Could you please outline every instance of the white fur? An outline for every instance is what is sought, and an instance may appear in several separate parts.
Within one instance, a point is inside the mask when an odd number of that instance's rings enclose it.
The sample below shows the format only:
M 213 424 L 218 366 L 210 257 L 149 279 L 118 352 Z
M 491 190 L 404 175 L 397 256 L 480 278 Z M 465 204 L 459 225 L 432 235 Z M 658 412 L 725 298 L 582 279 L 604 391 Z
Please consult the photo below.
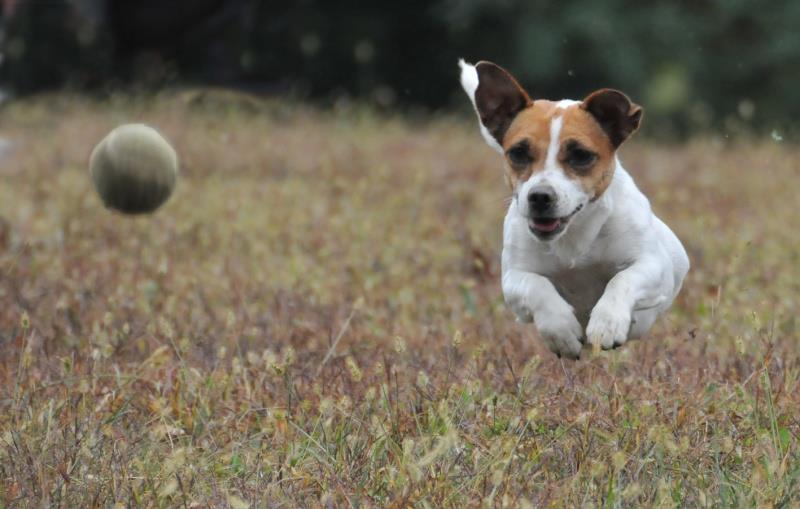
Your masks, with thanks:
M 568 99 L 564 99 L 559 101 L 556 103 L 556 108 L 561 109 L 565 109 L 571 106 L 580 104 L 582 102 L 575 100 Z
M 475 94 L 479 84 L 479 80 L 476 68 L 472 65 L 467 63 L 461 58 L 459 64 L 461 71 L 460 81 L 463 88 L 470 99 L 477 113 Z M 504 152 L 502 147 L 493 137 L 482 123 L 479 115 L 479 122 L 481 134 L 489 146 L 502 154 Z
M 556 116 L 551 120 L 550 127 L 550 140 L 546 154 L 545 169 L 553 170 L 557 168 L 557 158 L 560 145 L 559 143 L 560 133 L 563 126 L 563 116 Z

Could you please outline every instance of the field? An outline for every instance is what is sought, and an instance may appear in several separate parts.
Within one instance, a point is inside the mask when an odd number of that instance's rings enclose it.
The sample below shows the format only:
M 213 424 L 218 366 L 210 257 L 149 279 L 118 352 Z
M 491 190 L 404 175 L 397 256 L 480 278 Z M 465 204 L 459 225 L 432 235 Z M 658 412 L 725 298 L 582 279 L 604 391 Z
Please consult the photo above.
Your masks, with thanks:
M 671 146 L 634 137 L 622 154 L 622 161 L 687 247 L 694 266 L 673 309 L 645 339 L 615 351 L 562 363 L 539 344 L 533 327 L 516 324 L 499 290 L 499 249 L 507 194 L 498 157 L 482 142 L 473 117 L 391 118 L 355 107 L 326 112 L 212 91 L 173 92 L 145 100 L 118 98 L 103 103 L 49 96 L 3 107 L 0 135 L 14 143 L 0 162 L 0 507 L 556 507 L 800 507 L 800 217 L 798 199 L 800 148 L 773 140 L 706 138 Z M 129 218 L 105 210 L 91 187 L 86 165 L 91 148 L 112 126 L 135 119 L 155 125 L 174 143 L 183 163 L 176 195 L 153 216 Z

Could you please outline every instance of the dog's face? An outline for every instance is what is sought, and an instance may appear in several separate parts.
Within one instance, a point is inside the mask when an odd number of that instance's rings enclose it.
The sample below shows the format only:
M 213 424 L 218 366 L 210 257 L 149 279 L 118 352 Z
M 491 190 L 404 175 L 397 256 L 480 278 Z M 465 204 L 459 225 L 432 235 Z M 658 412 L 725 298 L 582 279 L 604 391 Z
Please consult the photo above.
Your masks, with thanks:
M 531 231 L 538 240 L 549 241 L 562 235 L 574 217 L 585 210 L 587 205 L 600 197 L 610 184 L 616 164 L 616 150 L 639 126 L 642 110 L 617 90 L 605 89 L 594 92 L 582 101 L 561 101 L 533 100 L 507 71 L 490 62 L 480 62 L 474 66 L 462 62 L 461 83 L 472 100 L 479 117 L 482 133 L 489 144 L 505 156 L 507 180 L 511 186 L 519 213 L 528 220 Z

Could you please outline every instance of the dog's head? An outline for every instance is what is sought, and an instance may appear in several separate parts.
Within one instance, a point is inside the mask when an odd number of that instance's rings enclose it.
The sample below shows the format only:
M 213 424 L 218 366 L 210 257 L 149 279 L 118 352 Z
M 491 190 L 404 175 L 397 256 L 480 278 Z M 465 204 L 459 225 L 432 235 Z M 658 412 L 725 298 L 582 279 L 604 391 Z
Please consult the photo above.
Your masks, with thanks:
M 616 149 L 638 128 L 642 114 L 641 107 L 631 102 L 625 94 L 611 89 L 598 90 L 581 101 L 561 101 L 533 100 L 512 76 L 498 65 L 484 61 L 473 66 L 461 60 L 461 84 L 472 101 L 478 114 L 482 133 L 488 144 L 505 156 L 507 179 L 512 188 L 519 212 L 527 219 L 532 233 L 541 241 L 553 240 L 564 232 L 572 218 L 601 196 L 610 184 L 616 165 Z

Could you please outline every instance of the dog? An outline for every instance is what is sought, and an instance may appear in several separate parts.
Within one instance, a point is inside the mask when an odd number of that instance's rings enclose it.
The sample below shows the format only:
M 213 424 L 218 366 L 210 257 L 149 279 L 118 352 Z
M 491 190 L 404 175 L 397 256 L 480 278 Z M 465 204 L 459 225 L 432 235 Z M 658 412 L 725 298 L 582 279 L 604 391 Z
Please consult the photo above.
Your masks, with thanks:
M 609 89 L 596 90 L 581 101 L 533 100 L 508 71 L 486 60 L 473 65 L 460 60 L 461 82 L 478 115 L 481 133 L 488 144 L 504 156 L 506 178 L 513 192 L 503 226 L 502 289 L 505 300 L 520 322 L 534 323 L 542 340 L 556 356 L 578 359 L 585 345 L 609 350 L 646 334 L 658 317 L 671 306 L 689 269 L 689 259 L 679 239 L 651 210 L 650 203 L 618 160 L 617 149 L 639 128 L 643 110 L 620 91 Z

